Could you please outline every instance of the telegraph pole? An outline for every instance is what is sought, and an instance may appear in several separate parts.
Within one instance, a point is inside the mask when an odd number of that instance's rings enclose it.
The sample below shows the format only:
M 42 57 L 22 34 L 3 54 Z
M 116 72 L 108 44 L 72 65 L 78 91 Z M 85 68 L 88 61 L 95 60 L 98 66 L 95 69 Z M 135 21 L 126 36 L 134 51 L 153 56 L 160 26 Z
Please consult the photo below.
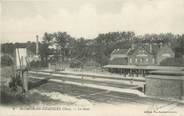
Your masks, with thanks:
M 38 56 L 39 52 L 39 39 L 38 41 L 39 36 L 37 34 L 36 36 L 36 56 Z

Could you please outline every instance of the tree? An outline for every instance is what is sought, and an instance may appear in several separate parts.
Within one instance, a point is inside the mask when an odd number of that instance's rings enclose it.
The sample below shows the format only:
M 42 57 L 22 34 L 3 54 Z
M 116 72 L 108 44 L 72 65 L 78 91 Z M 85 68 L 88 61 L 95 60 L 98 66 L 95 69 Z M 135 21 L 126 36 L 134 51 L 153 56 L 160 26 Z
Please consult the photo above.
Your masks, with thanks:
M 184 56 L 184 34 L 180 36 L 179 36 L 176 43 L 172 45 L 175 45 L 175 49 L 174 47 L 176 57 L 182 57 L 183 54 Z
M 12 66 L 13 64 L 13 59 L 11 59 L 11 57 L 7 55 L 3 55 L 2 57 L 1 55 L 1 66 Z
M 53 43 L 53 36 L 54 38 L 53 34 L 45 32 L 43 38 L 42 44 L 40 46 L 39 52 L 41 57 L 42 65 L 47 66 L 48 64 L 48 57 L 51 51 L 52 50 L 48 47 L 51 46 Z
M 69 58 L 71 55 L 71 50 L 73 47 L 74 42 L 74 38 L 73 38 L 68 34 L 65 32 L 58 32 L 53 34 L 55 39 L 55 41 L 54 41 L 57 47 L 58 53 L 59 54 L 61 55 L 62 59 L 63 62 L 65 57 Z
M 103 34 L 99 34 L 95 39 L 94 41 L 94 45 L 92 46 L 96 46 L 94 48 L 95 60 L 96 61 L 100 64 L 102 65 L 106 65 L 108 62 L 109 57 L 110 59 L 110 55 L 114 49 L 119 48 L 121 48 L 126 49 L 130 47 L 130 42 L 134 40 L 135 38 L 135 33 L 133 32 L 127 31 L 129 32 L 111 32 Z
M 5 44 L 1 44 L 1 52 L 4 53 L 12 55 L 14 54 L 15 46 L 15 44 L 11 43 L 3 43 Z

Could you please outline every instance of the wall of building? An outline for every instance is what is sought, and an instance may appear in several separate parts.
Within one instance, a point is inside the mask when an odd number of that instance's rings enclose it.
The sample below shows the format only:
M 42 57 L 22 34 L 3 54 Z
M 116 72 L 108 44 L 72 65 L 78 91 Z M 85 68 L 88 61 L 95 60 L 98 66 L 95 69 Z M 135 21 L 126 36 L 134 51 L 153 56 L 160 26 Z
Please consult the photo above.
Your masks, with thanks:
M 167 79 L 151 78 L 146 78 L 146 95 L 151 96 L 153 96 L 163 98 L 170 98 L 181 99 L 181 98 L 183 95 L 182 91 L 184 91 L 183 83 L 184 83 L 183 81 L 179 80 Z
M 129 65 L 155 65 L 155 58 L 153 57 L 148 57 L 150 56 L 146 57 L 138 57 L 134 56 L 136 57 L 129 57 L 128 61 Z
M 125 54 L 112 54 L 110 59 L 113 60 L 115 58 L 124 58 L 129 57 Z
M 137 50 L 137 52 L 133 53 L 135 54 L 130 55 L 128 59 L 128 63 L 131 65 L 154 65 L 155 64 L 155 60 L 154 56 L 150 54 L 143 50 Z

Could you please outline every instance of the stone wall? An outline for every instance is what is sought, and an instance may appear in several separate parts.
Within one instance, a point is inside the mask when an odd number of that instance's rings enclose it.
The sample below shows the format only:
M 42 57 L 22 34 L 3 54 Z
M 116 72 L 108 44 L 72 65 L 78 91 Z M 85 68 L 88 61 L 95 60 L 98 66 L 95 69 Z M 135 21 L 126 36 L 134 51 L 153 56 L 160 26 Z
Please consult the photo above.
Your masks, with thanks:
M 160 78 L 146 78 L 146 95 L 151 96 L 153 96 L 163 98 L 170 98 L 181 99 L 182 95 L 183 97 L 184 87 L 184 81 L 182 80 L 166 79 L 162 79 L 161 75 Z

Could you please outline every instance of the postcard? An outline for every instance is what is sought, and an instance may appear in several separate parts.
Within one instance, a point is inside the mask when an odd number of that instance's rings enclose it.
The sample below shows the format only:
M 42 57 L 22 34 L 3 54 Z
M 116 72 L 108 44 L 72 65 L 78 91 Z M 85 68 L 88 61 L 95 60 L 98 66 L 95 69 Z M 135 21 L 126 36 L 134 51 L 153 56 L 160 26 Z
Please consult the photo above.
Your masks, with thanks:
M 1 92 L 0 97 L 0 114 L 3 116 L 52 116 L 50 115 L 59 116 L 184 116 L 184 17 L 184 0 L 1 0 L 0 5 L 0 29 L 1 47 L 0 88 Z

